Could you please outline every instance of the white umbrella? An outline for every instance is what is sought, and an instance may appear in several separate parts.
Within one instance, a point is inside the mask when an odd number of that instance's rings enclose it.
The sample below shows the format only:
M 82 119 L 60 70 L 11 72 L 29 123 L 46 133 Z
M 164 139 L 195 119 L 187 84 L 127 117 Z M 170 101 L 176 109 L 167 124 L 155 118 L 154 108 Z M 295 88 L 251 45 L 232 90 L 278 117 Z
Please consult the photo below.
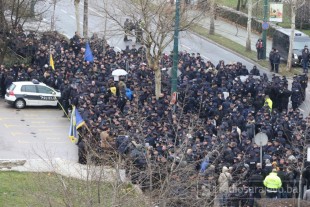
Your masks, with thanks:
M 126 71 L 123 69 L 117 69 L 112 72 L 112 76 L 123 76 L 128 74 L 127 71 Z
M 168 68 L 167 73 L 171 78 L 172 74 L 172 68 L 170 68 L 172 67 Z M 178 68 L 177 71 L 177 77 L 179 77 L 182 73 Z
M 245 75 L 240 75 L 242 76 L 239 76 L 241 81 L 244 82 L 250 77 L 247 75 L 243 76 Z M 255 75 L 251 76 L 254 78 L 252 79 L 260 79 L 260 76 L 254 76 Z

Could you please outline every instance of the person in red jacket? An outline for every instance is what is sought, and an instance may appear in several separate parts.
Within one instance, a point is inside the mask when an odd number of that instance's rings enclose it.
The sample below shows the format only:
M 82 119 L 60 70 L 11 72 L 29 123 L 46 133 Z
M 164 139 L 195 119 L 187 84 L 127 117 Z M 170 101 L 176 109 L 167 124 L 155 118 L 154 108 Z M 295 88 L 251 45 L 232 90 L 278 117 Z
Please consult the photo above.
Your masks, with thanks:
M 257 57 L 258 60 L 263 59 L 263 43 L 262 39 L 258 39 L 257 44 L 256 42 Z

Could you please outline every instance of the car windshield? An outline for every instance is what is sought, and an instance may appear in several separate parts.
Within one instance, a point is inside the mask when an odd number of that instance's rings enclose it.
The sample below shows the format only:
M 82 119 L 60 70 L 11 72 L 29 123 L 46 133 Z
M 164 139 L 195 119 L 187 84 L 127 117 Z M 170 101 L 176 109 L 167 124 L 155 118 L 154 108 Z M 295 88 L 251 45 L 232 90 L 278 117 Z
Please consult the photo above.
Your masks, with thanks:
M 300 42 L 296 41 L 294 43 L 294 49 L 299 50 L 305 49 L 304 48 L 305 45 L 310 46 L 310 40 L 307 42 L 303 42 L 305 41 Z

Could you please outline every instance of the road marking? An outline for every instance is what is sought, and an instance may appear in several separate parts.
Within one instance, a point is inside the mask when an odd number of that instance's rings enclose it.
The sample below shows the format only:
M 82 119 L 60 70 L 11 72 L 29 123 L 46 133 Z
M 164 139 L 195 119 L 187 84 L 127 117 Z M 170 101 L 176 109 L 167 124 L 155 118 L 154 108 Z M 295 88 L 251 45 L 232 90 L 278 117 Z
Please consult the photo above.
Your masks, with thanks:
M 83 25 L 83 22 L 78 22 L 82 25 Z
M 16 132 L 11 132 L 12 137 L 13 136 L 20 135 L 22 135 L 26 133 Z
M 32 114 L 24 114 L 24 116 L 31 116 L 38 117 L 40 115 Z
M 16 117 L 18 118 L 14 117 L 0 117 L 0 121 L 5 120 L 22 120 L 26 121 L 31 120 L 49 120 L 54 119 L 59 120 L 57 119 L 62 120 L 64 119 L 62 118 L 51 118 L 53 117 L 49 118 L 29 118 L 31 117 L 24 118 Z M 28 120 L 25 120 L 26 119 Z
M 51 131 L 47 131 L 35 132 L 26 132 L 28 133 L 22 132 L 11 132 L 11 135 L 14 136 L 23 135 L 36 136 L 40 137 L 45 135 L 54 136 L 61 136 L 64 134 L 62 133 L 55 133 L 51 132 L 52 130 Z M 56 139 L 60 139 L 58 138 L 53 138 Z M 51 139 L 53 139 L 52 137 Z
M 30 123 L 37 124 L 45 124 L 47 122 L 43 121 L 33 121 Z
M 68 15 L 73 19 L 74 19 L 76 18 L 72 15 Z
M 103 15 L 99 13 L 94 9 L 90 7 L 89 6 L 89 10 L 93 12 L 102 17 L 105 17 Z
M 14 127 L 19 127 L 21 125 L 14 125 L 5 124 L 3 125 L 7 128 Z
M 56 138 L 48 137 L 45 139 L 50 140 L 59 140 L 61 138 Z
M 62 12 L 66 14 L 67 14 L 67 11 L 66 11 L 62 9 L 61 10 Z
M 305 112 L 303 109 L 299 108 L 298 107 L 299 110 Z
M 205 56 L 201 55 L 201 57 L 205 59 L 210 60 L 210 59 Z
M 54 130 L 50 129 L 38 129 L 38 131 L 49 131 L 49 132 Z
M 20 127 L 29 128 L 67 128 L 67 126 L 62 126 L 64 125 L 60 126 L 38 126 L 22 125 L 17 125 L 9 124 L 5 124 L 3 125 L 7 128 L 16 127 L 22 128 Z
M 32 142 L 28 141 L 18 140 L 18 143 L 21 144 L 35 144 L 33 143 L 38 144 L 42 143 L 49 144 L 63 144 L 67 142 L 61 141 L 63 142 L 60 141 L 56 142 L 58 141 L 48 142 L 38 142 L 40 143 L 36 142 Z
M 187 48 L 189 50 L 191 50 L 191 48 L 185 45 L 181 44 L 180 43 L 181 46 Z
M 115 47 L 115 50 L 116 48 L 119 52 L 120 51 L 122 50 L 118 47 Z

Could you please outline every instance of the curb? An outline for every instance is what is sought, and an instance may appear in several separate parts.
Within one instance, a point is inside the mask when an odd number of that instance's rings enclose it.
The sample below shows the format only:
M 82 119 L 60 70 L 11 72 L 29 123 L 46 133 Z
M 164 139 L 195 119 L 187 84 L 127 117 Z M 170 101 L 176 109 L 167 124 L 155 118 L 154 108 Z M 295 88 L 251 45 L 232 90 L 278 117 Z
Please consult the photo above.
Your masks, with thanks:
M 71 160 L 65 160 L 58 158 L 48 160 L 40 159 L 18 160 L 14 159 L 10 160 L 8 159 L 4 160 L 0 160 L 0 171 L 7 171 L 30 172 L 51 172 L 59 174 L 68 177 L 76 178 L 82 180 L 89 180 L 87 179 L 96 180 L 101 179 L 109 182 L 117 180 L 123 182 L 127 182 L 127 179 L 125 169 L 120 169 L 118 170 L 109 166 L 83 165 Z
M 270 73 L 269 69 L 266 68 L 253 61 L 253 60 L 247 57 L 240 55 L 239 53 L 232 50 L 212 40 L 208 39 L 208 38 L 201 35 L 191 30 L 187 30 L 194 34 L 207 41 L 230 52 L 231 53 L 235 54 L 236 56 L 240 56 L 239 57 L 244 59 L 254 65 L 259 65 L 261 69 L 263 69 L 265 71 Z M 205 27 L 204 29 L 206 29 Z
M 7 159 L 3 160 L 0 160 L 0 170 L 4 168 L 10 169 L 14 167 L 23 166 L 25 165 L 23 164 L 25 164 L 27 160 L 23 159 L 19 160 L 15 159 L 9 160 L 11 159 Z

